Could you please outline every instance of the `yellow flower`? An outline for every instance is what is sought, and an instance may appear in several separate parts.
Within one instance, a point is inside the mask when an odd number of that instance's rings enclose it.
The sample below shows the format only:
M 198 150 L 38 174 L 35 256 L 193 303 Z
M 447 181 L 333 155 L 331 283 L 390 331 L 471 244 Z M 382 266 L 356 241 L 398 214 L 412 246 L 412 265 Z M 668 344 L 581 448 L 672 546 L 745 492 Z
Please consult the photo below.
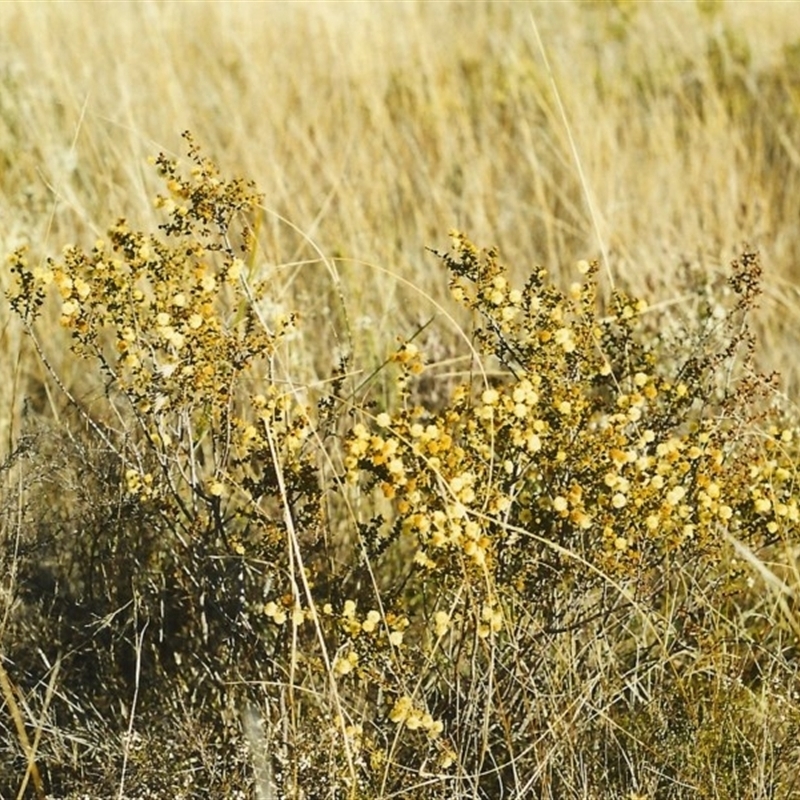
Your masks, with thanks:
M 61 313 L 63 317 L 69 317 L 75 314 L 79 309 L 78 303 L 73 300 L 67 300 L 62 304 Z
M 423 716 L 418 710 L 412 710 L 408 715 L 405 721 L 407 727 L 411 730 L 417 730 L 423 726 Z
M 669 505 L 674 506 L 679 504 L 686 494 L 686 489 L 681 486 L 676 486 L 667 493 L 666 500 Z
M 403 643 L 404 634 L 402 630 L 397 630 L 391 632 L 389 636 L 389 641 L 393 646 L 398 647 Z
M 437 637 L 443 637 L 448 630 L 450 625 L 450 615 L 446 612 L 441 610 L 436 612 L 434 616 L 435 630 Z
M 80 299 L 84 300 L 88 297 L 91 292 L 91 288 L 89 284 L 84 280 L 79 277 L 74 280 L 74 287 Z
M 351 673 L 358 663 L 358 655 L 355 651 L 350 651 L 343 657 L 337 656 L 334 662 L 334 671 L 338 676 L 343 676 Z
M 396 724 L 401 724 L 407 720 L 413 710 L 413 700 L 408 695 L 398 698 L 389 714 L 389 719 Z
M 277 625 L 283 625 L 287 619 L 287 615 L 285 609 L 277 604 L 273 601 L 267 602 L 264 607 L 264 613 Z
M 231 262 L 226 272 L 226 279 L 229 281 L 234 282 L 240 277 L 244 267 L 244 262 L 238 258 L 234 258 Z
M 344 602 L 343 615 L 344 617 L 350 619 L 354 618 L 356 609 L 356 603 L 351 599 L 349 599 Z
M 771 510 L 772 506 L 771 501 L 767 498 L 761 498 L 755 499 L 755 508 L 758 513 L 767 513 Z
M 444 723 L 440 720 L 433 720 L 431 717 L 430 723 L 425 725 L 426 729 L 427 729 L 429 738 L 434 739 L 441 735 L 444 729 Z M 426 722 L 430 715 L 427 715 Z
M 565 352 L 570 353 L 574 351 L 576 347 L 571 329 L 567 328 L 560 328 L 555 333 L 553 338 L 556 343 L 560 345 Z
M 535 434 L 530 434 L 526 439 L 526 447 L 529 451 L 533 453 L 537 452 L 541 450 L 541 440 L 539 436 Z
M 613 496 L 611 501 L 614 508 L 621 509 L 627 505 L 627 497 L 623 494 L 618 492 Z
M 362 630 L 367 633 L 373 633 L 381 619 L 381 616 L 379 612 L 375 610 L 371 610 L 367 615 L 367 617 L 362 624 Z
M 306 614 L 300 605 L 296 605 L 292 612 L 292 621 L 295 626 L 302 624 L 306 618 Z

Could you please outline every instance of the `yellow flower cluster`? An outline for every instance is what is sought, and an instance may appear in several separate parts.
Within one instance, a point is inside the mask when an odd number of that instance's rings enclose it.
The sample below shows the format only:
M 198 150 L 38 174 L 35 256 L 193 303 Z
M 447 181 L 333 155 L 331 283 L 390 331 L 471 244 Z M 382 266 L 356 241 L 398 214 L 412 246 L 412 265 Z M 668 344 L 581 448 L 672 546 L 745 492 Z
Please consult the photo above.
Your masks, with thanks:
M 340 627 L 350 639 L 357 639 L 361 634 L 365 634 L 374 641 L 387 640 L 394 648 L 403 645 L 404 631 L 410 626 L 407 617 L 390 612 L 386 613 L 385 618 L 377 609 L 371 609 L 363 616 L 358 616 L 356 600 L 349 599 L 344 602 L 342 610 L 339 616 Z M 323 611 L 327 616 L 334 613 L 331 603 L 326 603 L 323 607 Z
M 142 503 L 157 503 L 192 534 L 187 541 L 206 537 L 226 555 L 274 561 L 285 553 L 286 524 L 280 511 L 283 491 L 297 498 L 292 509 L 298 529 L 317 530 L 322 512 L 311 412 L 291 395 L 277 389 L 270 372 L 270 359 L 296 321 L 295 315 L 276 313 L 267 324 L 259 311 L 266 286 L 253 279 L 255 251 L 252 221 L 261 198 L 251 185 L 239 180 L 223 180 L 187 135 L 192 170 L 184 177 L 176 162 L 162 154 L 154 161 L 168 189 L 155 203 L 168 217 L 158 233 L 137 232 L 121 218 L 88 250 L 68 245 L 59 257 L 31 267 L 23 250 L 9 259 L 16 284 L 10 292 L 11 303 L 35 336 L 33 324 L 52 294 L 57 316 L 68 333 L 74 354 L 98 366 L 112 412 L 110 419 L 127 431 L 120 448 L 126 492 Z M 265 618 L 278 625 L 299 619 L 296 607 L 273 602 L 265 607 Z
M 130 468 L 125 471 L 125 482 L 128 493 L 144 501 L 151 499 L 154 495 L 154 487 L 153 476 L 150 472 L 142 474 L 138 469 Z
M 345 464 L 350 482 L 358 482 L 362 470 L 368 470 L 378 481 L 385 497 L 393 499 L 403 522 L 404 531 L 417 535 L 420 547 L 416 554 L 416 561 L 425 566 L 435 566 L 433 551 L 457 548 L 479 566 L 485 563 L 490 542 L 480 518 L 469 512 L 478 500 L 478 473 L 463 469 L 466 452 L 454 444 L 453 436 L 446 430 L 447 419 L 441 418 L 425 426 L 411 417 L 396 420 L 390 425 L 388 419 L 382 415 L 377 421 L 382 433 L 371 434 L 361 422 L 354 426 L 346 443 Z M 492 506 L 498 509 L 504 505 L 503 500 L 496 496 Z M 436 494 L 437 500 L 433 501 L 432 493 Z
M 427 574 L 451 572 L 456 564 L 535 597 L 545 586 L 570 577 L 592 584 L 603 574 L 626 580 L 658 565 L 666 554 L 683 549 L 717 559 L 723 548 L 722 527 L 757 538 L 780 533 L 782 525 L 795 523 L 798 512 L 790 464 L 776 457 L 767 460 L 729 435 L 727 423 L 718 416 L 699 413 L 696 399 L 711 391 L 687 368 L 679 378 L 660 372 L 657 357 L 635 338 L 646 303 L 615 294 L 612 313 L 600 317 L 597 307 L 596 264 L 579 264 L 582 280 L 563 294 L 547 282 L 544 270 L 534 272 L 524 289 L 513 289 L 495 251 L 482 254 L 460 234 L 454 234 L 455 255 L 442 256 L 451 273 L 453 296 L 486 319 L 476 338 L 507 367 L 507 378 L 475 391 L 468 385 L 457 388 L 448 407 L 434 414 L 417 408 L 377 415 L 372 426 L 357 422 L 346 439 L 344 463 L 349 483 L 376 486 L 391 500 L 398 518 L 393 530 L 416 541 L 414 563 Z M 479 622 L 482 633 L 500 631 L 502 617 L 494 611 Z M 788 430 L 777 434 L 786 443 L 793 434 Z
M 263 608 L 263 612 L 274 624 L 279 626 L 284 625 L 287 621 L 291 621 L 294 626 L 298 626 L 307 621 L 313 620 L 313 612 L 308 609 L 304 609 L 289 595 L 280 598 L 278 602 L 273 600 L 266 603 Z
M 331 603 L 325 603 L 322 608 L 323 616 L 337 619 L 339 629 L 346 637 L 333 662 L 333 672 L 338 678 L 357 673 L 357 669 L 364 663 L 365 674 L 369 674 L 372 665 L 372 675 L 381 674 L 374 672 L 375 660 L 379 654 L 388 650 L 395 651 L 403 645 L 405 631 L 410 624 L 407 617 L 390 612 L 384 615 L 378 610 L 373 608 L 362 615 L 358 614 L 357 602 L 352 599 L 345 600 L 340 613 L 336 615 Z
M 389 720 L 398 725 L 405 725 L 410 731 L 420 730 L 426 732 L 431 739 L 437 738 L 442 733 L 444 726 L 440 720 L 434 720 L 431 714 L 416 707 L 412 698 L 406 694 L 397 699 L 389 713 Z

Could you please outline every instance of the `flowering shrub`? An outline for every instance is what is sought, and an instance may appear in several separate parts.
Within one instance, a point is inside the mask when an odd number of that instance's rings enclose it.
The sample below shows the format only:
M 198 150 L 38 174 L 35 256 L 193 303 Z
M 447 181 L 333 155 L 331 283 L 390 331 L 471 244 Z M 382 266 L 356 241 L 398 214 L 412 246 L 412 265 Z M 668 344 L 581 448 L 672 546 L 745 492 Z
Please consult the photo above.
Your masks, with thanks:
M 756 548 L 793 529 L 799 518 L 791 462 L 784 451 L 795 439 L 794 427 L 775 428 L 766 442 L 747 440 L 746 425 L 756 422 L 755 399 L 768 383 L 725 381 L 744 335 L 736 335 L 721 352 L 690 353 L 676 369 L 661 369 L 656 343 L 647 348 L 634 334 L 646 304 L 616 293 L 607 316 L 597 318 L 595 265 L 578 265 L 585 278 L 564 294 L 547 285 L 544 271 L 535 272 L 523 289 L 513 289 L 493 250 L 482 257 L 461 234 L 454 235 L 455 255 L 444 254 L 454 296 L 484 319 L 475 337 L 507 369 L 507 377 L 476 392 L 469 383 L 456 389 L 449 407 L 436 415 L 420 408 L 378 416 L 373 434 L 360 424 L 350 432 L 345 463 L 352 479 L 365 472 L 367 484 L 377 482 L 396 507 L 394 531 L 413 535 L 418 545 L 414 559 L 432 575 L 453 570 L 486 578 L 545 607 L 555 622 L 563 581 L 585 588 L 631 579 L 642 585 L 673 556 L 718 562 L 727 533 Z M 748 253 L 735 263 L 731 285 L 742 294 L 734 314 L 752 303 L 758 267 L 755 255 Z
M 190 174 L 163 155 L 154 160 L 167 188 L 155 201 L 166 217 L 158 235 L 133 231 L 121 218 L 90 251 L 68 246 L 60 257 L 32 267 L 24 250 L 9 258 L 16 285 L 9 299 L 48 364 L 36 327 L 51 295 L 75 356 L 89 364 L 103 388 L 104 407 L 82 412 L 86 432 L 58 439 L 53 467 L 76 484 L 71 498 L 54 496 L 54 509 L 38 510 L 26 492 L 30 571 L 47 543 L 36 530 L 56 530 L 54 559 L 64 612 L 51 624 L 52 660 L 68 650 L 63 709 L 87 709 L 134 696 L 138 705 L 101 718 L 110 730 L 140 731 L 157 748 L 167 714 L 195 722 L 169 765 L 151 771 L 127 738 L 113 781 L 169 792 L 182 780 L 196 793 L 252 788 L 251 761 L 266 797 L 562 797 L 582 789 L 582 796 L 677 796 L 675 786 L 698 785 L 712 769 L 719 792 L 699 796 L 737 796 L 739 777 L 765 739 L 779 744 L 770 768 L 779 784 L 799 722 L 782 632 L 742 621 L 741 611 L 751 599 L 744 555 L 776 553 L 797 539 L 796 428 L 775 405 L 771 382 L 754 374 L 745 317 L 757 300 L 760 266 L 750 251 L 732 264 L 730 308 L 711 309 L 677 344 L 640 301 L 616 291 L 605 304 L 598 298 L 598 264 L 578 264 L 578 281 L 562 292 L 540 268 L 518 287 L 494 250 L 482 252 L 457 232 L 450 252 L 437 254 L 450 276 L 452 295 L 471 315 L 482 362 L 439 408 L 415 404 L 409 387 L 427 369 L 423 350 L 402 340 L 386 363 L 398 385 L 399 406 L 376 414 L 365 397 L 346 398 L 337 367 L 328 392 L 313 406 L 279 367 L 286 335 L 301 323 L 294 312 L 267 319 L 263 311 L 271 287 L 258 279 L 256 220 L 261 196 L 243 180 L 225 181 L 188 135 Z M 756 716 L 751 687 L 768 673 L 779 716 L 732 739 L 728 729 Z M 45 740 L 38 755 L 58 775 L 58 748 Z M 19 655 L 20 680 L 36 684 L 37 664 Z M 90 748 L 64 774 L 89 775 Z M 91 618 L 105 621 L 87 641 L 84 628 Z

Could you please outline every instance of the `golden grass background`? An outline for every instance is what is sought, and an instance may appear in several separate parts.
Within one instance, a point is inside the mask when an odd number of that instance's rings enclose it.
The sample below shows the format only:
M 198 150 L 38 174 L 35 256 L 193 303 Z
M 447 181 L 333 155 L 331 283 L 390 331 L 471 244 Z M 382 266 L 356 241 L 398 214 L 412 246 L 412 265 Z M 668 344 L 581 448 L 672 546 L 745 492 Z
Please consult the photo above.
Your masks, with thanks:
M 3 4 L 0 63 L 0 245 L 4 251 L 28 241 L 37 256 L 59 251 L 66 242 L 91 243 L 122 212 L 135 224 L 156 224 L 150 198 L 156 185 L 145 156 L 162 150 L 183 154 L 179 134 L 188 127 L 225 172 L 251 177 L 265 193 L 270 216 L 264 239 L 264 268 L 292 264 L 276 271 L 276 288 L 319 326 L 308 342 L 332 341 L 337 292 L 320 257 L 340 257 L 341 296 L 365 346 L 384 351 L 374 332 L 407 333 L 436 311 L 425 297 L 441 298 L 446 280 L 424 246 L 444 246 L 450 227 L 463 229 L 478 243 L 499 245 L 506 259 L 523 270 L 537 262 L 559 272 L 581 258 L 606 254 L 614 279 L 656 302 L 682 304 L 683 263 L 714 273 L 744 241 L 760 248 L 767 273 L 761 335 L 764 365 L 780 368 L 790 392 L 798 384 L 795 364 L 800 205 L 800 16 L 797 3 L 482 3 L 307 3 L 49 2 Z M 23 361 L 19 332 L 3 307 L 2 425 L 5 444 L 19 410 L 21 374 L 37 370 Z M 536 25 L 552 69 L 552 83 L 536 38 Z
M 605 250 L 614 279 L 656 302 L 681 304 L 681 262 L 716 271 L 744 240 L 760 248 L 767 271 L 761 350 L 767 366 L 781 368 L 788 389 L 798 384 L 795 364 L 800 205 L 800 57 L 800 16 L 797 3 L 421 3 L 4 2 L 0 65 L 0 246 L 5 250 L 27 241 L 38 256 L 57 251 L 68 241 L 90 243 L 122 212 L 135 224 L 156 224 L 150 200 L 155 184 L 145 156 L 161 150 L 182 154 L 179 133 L 188 127 L 225 171 L 255 179 L 273 213 L 265 240 L 265 264 L 298 264 L 280 271 L 280 293 L 302 289 L 295 297 L 301 312 L 327 294 L 331 277 L 318 258 L 339 256 L 343 296 L 355 327 L 371 332 L 364 343 L 382 350 L 374 331 L 404 332 L 434 312 L 424 296 L 441 297 L 445 278 L 423 248 L 444 245 L 449 228 L 463 228 L 476 242 L 499 245 L 507 260 L 523 269 L 537 262 L 557 271 Z M 19 386 L 19 335 L 3 308 L 4 387 Z M 19 392 L 1 399 L 4 442 L 18 412 Z M 325 302 L 311 316 L 320 326 L 315 342 L 332 337 Z M 552 83 L 535 35 L 536 25 L 552 69 Z

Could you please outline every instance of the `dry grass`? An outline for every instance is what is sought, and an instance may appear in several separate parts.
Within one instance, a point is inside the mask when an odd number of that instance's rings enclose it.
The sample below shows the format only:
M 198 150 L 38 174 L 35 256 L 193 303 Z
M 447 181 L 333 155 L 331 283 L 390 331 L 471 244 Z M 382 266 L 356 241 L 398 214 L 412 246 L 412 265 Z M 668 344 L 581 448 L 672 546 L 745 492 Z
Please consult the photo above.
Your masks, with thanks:
M 190 128 L 225 170 L 250 176 L 265 190 L 270 213 L 267 259 L 298 265 L 285 273 L 286 288 L 318 295 L 331 282 L 308 238 L 326 255 L 356 260 L 338 265 L 355 322 L 394 331 L 399 307 L 409 300 L 413 316 L 427 317 L 432 311 L 382 270 L 411 281 L 421 291 L 440 298 L 442 279 L 422 248 L 441 245 L 450 227 L 468 230 L 477 241 L 500 243 L 511 263 L 535 261 L 555 270 L 601 251 L 565 129 L 536 43 L 531 16 L 539 27 L 597 212 L 600 236 L 618 280 L 663 302 L 680 301 L 683 260 L 710 272 L 727 263 L 743 240 L 761 249 L 767 270 L 766 351 L 771 364 L 783 366 L 787 385 L 795 386 L 794 360 L 779 356 L 796 348 L 792 327 L 781 323 L 796 309 L 797 218 L 800 211 L 797 142 L 798 60 L 784 51 L 800 39 L 800 26 L 793 4 L 732 3 L 704 16 L 693 3 L 418 4 L 226 3 L 4 4 L 1 225 L 6 246 L 27 238 L 44 252 L 50 244 L 92 239 L 105 229 L 108 209 L 122 209 L 136 225 L 152 219 L 144 158 L 159 149 L 179 153 L 179 132 Z M 294 234 L 280 216 L 303 233 Z
M 438 409 L 471 362 L 469 317 L 449 297 L 447 271 L 424 248 L 445 248 L 450 228 L 465 230 L 475 242 L 499 244 L 518 280 L 542 264 L 566 287 L 578 259 L 602 257 L 601 296 L 608 301 L 610 281 L 648 299 L 664 328 L 692 326 L 707 288 L 719 286 L 728 264 L 747 242 L 762 253 L 764 293 L 755 319 L 760 367 L 781 371 L 781 386 L 792 407 L 800 381 L 797 365 L 800 243 L 800 17 L 796 3 L 339 3 L 3 3 L 0 45 L 0 252 L 28 243 L 34 262 L 75 241 L 89 248 L 122 213 L 134 228 L 153 230 L 162 220 L 151 201 L 159 186 L 145 158 L 159 151 L 182 156 L 181 131 L 190 128 L 224 173 L 251 177 L 266 195 L 259 219 L 257 277 L 270 280 L 267 314 L 299 309 L 303 333 L 286 341 L 279 370 L 318 393 L 339 353 L 349 354 L 353 389 L 373 374 L 400 337 L 419 335 L 431 360 L 418 396 Z M 770 797 L 774 787 L 795 792 L 784 767 L 797 710 L 787 686 L 798 629 L 794 609 L 798 580 L 793 551 L 744 557 L 760 597 L 737 598 L 703 629 L 715 645 L 685 666 L 688 617 L 719 600 L 715 589 L 687 569 L 678 579 L 698 595 L 687 607 L 658 609 L 658 630 L 646 631 L 648 617 L 614 616 L 606 631 L 590 628 L 568 646 L 541 650 L 552 658 L 535 678 L 543 699 L 520 717 L 531 730 L 530 752 L 511 752 L 501 771 L 511 796 L 604 797 L 597 764 L 626 765 L 634 783 L 610 770 L 606 784 L 653 797 L 681 778 L 662 757 L 669 753 L 688 773 L 718 776 L 720 784 L 702 787 L 701 797 Z M 0 587 L 0 654 L 63 619 L 64 588 L 47 582 L 55 570 L 45 563 L 22 595 L 15 571 L 26 559 L 26 546 L 72 518 L 87 522 L 78 546 L 94 553 L 91 539 L 116 512 L 115 497 L 98 502 L 114 453 L 86 432 L 63 390 L 94 413 L 104 402 L 100 380 L 71 356 L 55 314 L 40 323 L 38 339 L 64 386 L 56 386 L 5 301 L 0 306 L 0 460 L 3 467 L 3 557 L 10 570 Z M 0 731 L 11 731 L 24 718 L 31 741 L 62 769 L 58 791 L 66 794 L 88 784 L 167 792 L 146 782 L 157 774 L 209 776 L 205 790 L 223 796 L 249 770 L 271 772 L 259 754 L 282 733 L 266 722 L 305 702 L 281 689 L 244 711 L 247 743 L 218 745 L 190 708 L 154 723 L 139 739 L 108 739 L 109 718 L 136 721 L 130 698 L 100 686 L 82 708 L 53 660 L 36 687 L 7 683 L 43 667 L 34 654 L 4 677 Z M 76 629 L 95 630 L 106 649 L 86 669 L 112 670 L 111 616 L 138 609 L 136 593 L 106 596 L 105 618 L 71 620 Z M 746 718 L 753 726 L 725 751 L 681 742 L 681 731 L 716 731 Z M 382 371 L 369 383 L 373 414 L 397 401 L 398 388 Z M 476 752 L 490 739 L 477 712 L 491 697 L 469 698 Z M 46 514 L 15 506 L 23 462 L 27 496 L 37 492 Z M 131 662 L 119 666 L 121 687 L 140 686 L 136 648 Z M 458 795 L 477 797 L 488 791 L 475 774 L 462 774 Z M 54 780 L 23 763 L 9 786 Z M 745 630 L 753 651 L 749 660 L 731 643 Z M 145 521 L 128 519 L 110 553 Z M 308 677 L 302 692 L 324 696 L 329 689 Z M 633 696 L 644 701 L 627 717 L 617 709 Z M 524 658 L 517 674 L 504 674 L 509 687 L 524 683 Z M 692 717 L 699 705 L 718 718 L 712 725 Z M 255 790 L 271 800 L 272 778 L 262 778 Z M 540 729 L 536 711 L 562 709 Z M 518 774 L 515 765 L 536 762 L 540 773 Z M 420 775 L 417 796 L 437 796 Z M 652 700 L 680 689 L 672 706 Z M 91 768 L 78 763 L 82 752 L 94 753 Z M 752 783 L 734 788 L 737 769 Z M 66 717 L 47 716 L 52 701 Z M 26 604 L 52 614 L 38 619 Z M 785 702 L 785 716 L 766 718 Z M 4 269 L 0 289 L 11 286 Z

